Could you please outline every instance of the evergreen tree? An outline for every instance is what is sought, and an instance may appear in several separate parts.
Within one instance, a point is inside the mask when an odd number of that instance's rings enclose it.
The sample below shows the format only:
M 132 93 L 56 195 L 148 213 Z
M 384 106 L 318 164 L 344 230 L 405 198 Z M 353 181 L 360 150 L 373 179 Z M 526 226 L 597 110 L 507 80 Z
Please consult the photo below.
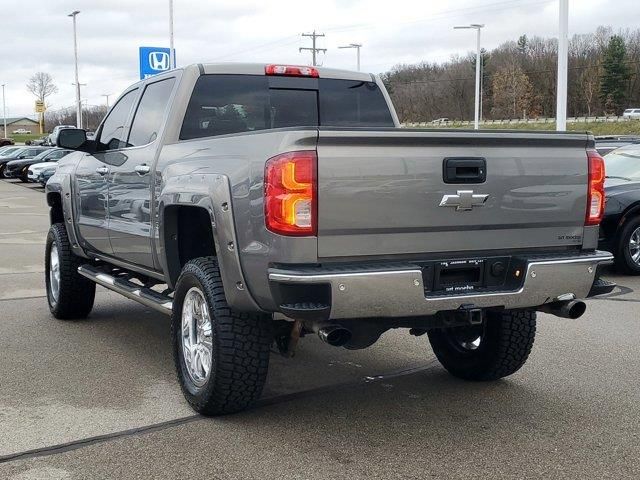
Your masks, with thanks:
M 525 33 L 525 35 L 520 36 L 517 42 L 517 46 L 518 50 L 522 55 L 526 54 L 528 49 L 528 38 Z
M 600 89 L 600 97 L 602 101 L 610 111 L 607 113 L 620 114 L 626 105 L 626 97 L 627 85 L 629 78 L 629 68 L 625 62 L 627 54 L 624 40 L 618 34 L 611 37 L 603 55 L 602 74 Z

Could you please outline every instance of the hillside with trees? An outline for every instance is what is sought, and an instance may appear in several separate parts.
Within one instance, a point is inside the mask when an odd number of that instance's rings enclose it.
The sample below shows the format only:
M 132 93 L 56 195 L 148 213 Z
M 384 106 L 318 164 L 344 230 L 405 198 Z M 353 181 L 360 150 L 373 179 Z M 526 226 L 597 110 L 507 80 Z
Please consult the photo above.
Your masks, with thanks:
M 574 36 L 569 43 L 568 116 L 620 115 L 625 108 L 634 107 L 640 108 L 640 29 L 615 32 L 609 27 L 600 27 L 593 33 Z M 507 42 L 490 51 L 482 51 L 483 83 L 482 108 L 484 119 L 555 117 L 556 98 L 557 40 L 523 35 L 519 39 Z M 464 57 L 456 56 L 442 64 L 424 62 L 416 65 L 399 65 L 382 75 L 402 122 L 423 122 L 443 117 L 469 121 L 473 115 L 475 84 L 475 53 Z

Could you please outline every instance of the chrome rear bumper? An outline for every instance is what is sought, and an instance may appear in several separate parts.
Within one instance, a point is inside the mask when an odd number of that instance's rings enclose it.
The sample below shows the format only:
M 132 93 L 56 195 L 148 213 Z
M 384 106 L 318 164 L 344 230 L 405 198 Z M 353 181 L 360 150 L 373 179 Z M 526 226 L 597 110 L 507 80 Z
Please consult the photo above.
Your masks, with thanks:
M 594 284 L 598 265 L 611 262 L 614 256 L 607 252 L 596 251 L 567 257 L 546 258 L 534 257 L 528 261 L 522 286 L 516 290 L 430 296 L 425 295 L 422 272 L 419 266 L 408 264 L 378 269 L 360 268 L 332 270 L 280 269 L 273 268 L 269 270 L 269 280 L 278 284 L 299 285 L 330 285 L 331 299 L 330 319 L 409 317 L 434 315 L 438 312 L 456 310 L 464 305 L 479 308 L 503 307 L 509 309 L 536 307 L 555 301 L 586 298 Z

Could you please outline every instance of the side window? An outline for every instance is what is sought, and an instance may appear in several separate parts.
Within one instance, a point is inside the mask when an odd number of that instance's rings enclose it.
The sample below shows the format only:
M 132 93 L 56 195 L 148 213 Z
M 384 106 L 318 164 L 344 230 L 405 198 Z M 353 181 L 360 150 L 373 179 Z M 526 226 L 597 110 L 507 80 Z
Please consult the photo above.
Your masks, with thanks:
M 49 154 L 47 159 L 52 160 L 59 159 L 63 157 L 66 153 L 65 151 L 61 150 L 57 150 L 50 154 Z
M 125 128 L 125 124 L 129 116 L 129 114 L 137 93 L 137 89 L 134 89 L 119 99 L 105 120 L 101 129 L 99 141 L 102 150 L 111 150 L 125 148 L 126 144 L 123 137 Z
M 130 131 L 128 142 L 128 146 L 139 146 L 148 144 L 152 142 L 157 138 L 158 132 L 162 124 L 168 104 L 169 98 L 175 82 L 175 78 L 170 78 L 164 80 L 149 84 L 145 89 L 135 114 Z

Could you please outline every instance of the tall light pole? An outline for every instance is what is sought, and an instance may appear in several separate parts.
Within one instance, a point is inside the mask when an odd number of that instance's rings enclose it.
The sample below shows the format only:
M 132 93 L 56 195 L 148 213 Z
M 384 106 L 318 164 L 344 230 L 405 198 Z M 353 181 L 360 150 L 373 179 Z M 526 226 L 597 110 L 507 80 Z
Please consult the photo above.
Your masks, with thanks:
M 77 37 L 76 16 L 81 12 L 76 10 L 67 16 L 72 17 L 73 21 L 74 50 L 75 66 L 75 75 L 76 97 L 76 106 L 77 124 L 77 128 L 82 128 L 82 110 L 80 90 L 80 85 L 78 73 L 78 54 Z
M 481 29 L 486 26 L 483 24 L 469 24 L 471 25 L 459 26 L 454 27 L 454 29 L 475 29 L 477 32 L 477 41 L 476 64 L 475 94 L 475 116 L 474 127 L 477 131 L 479 129 L 480 115 L 480 108 L 481 86 L 480 79 L 481 81 Z
M 170 68 L 172 69 L 176 68 L 176 64 L 174 50 L 174 30 L 173 7 L 173 0 L 169 0 L 169 35 L 170 57 Z
M 337 48 L 342 49 L 350 49 L 355 48 L 357 52 L 357 71 L 361 70 L 360 54 L 360 50 L 363 45 L 355 43 L 351 43 L 351 44 L 343 46 L 340 46 Z
M 106 105 L 108 109 L 109 107 L 109 97 L 113 94 L 102 94 L 101 96 L 105 97 L 106 99 Z
M 4 128 L 3 133 L 3 137 L 7 139 L 7 123 L 6 112 L 5 91 L 5 85 L 7 84 L 2 84 L 2 93 L 3 113 L 3 126 Z
M 567 124 L 567 111 L 568 67 L 568 21 L 569 9 L 568 0 L 559 0 L 559 30 L 558 53 L 557 95 L 556 118 L 556 131 L 565 131 Z

